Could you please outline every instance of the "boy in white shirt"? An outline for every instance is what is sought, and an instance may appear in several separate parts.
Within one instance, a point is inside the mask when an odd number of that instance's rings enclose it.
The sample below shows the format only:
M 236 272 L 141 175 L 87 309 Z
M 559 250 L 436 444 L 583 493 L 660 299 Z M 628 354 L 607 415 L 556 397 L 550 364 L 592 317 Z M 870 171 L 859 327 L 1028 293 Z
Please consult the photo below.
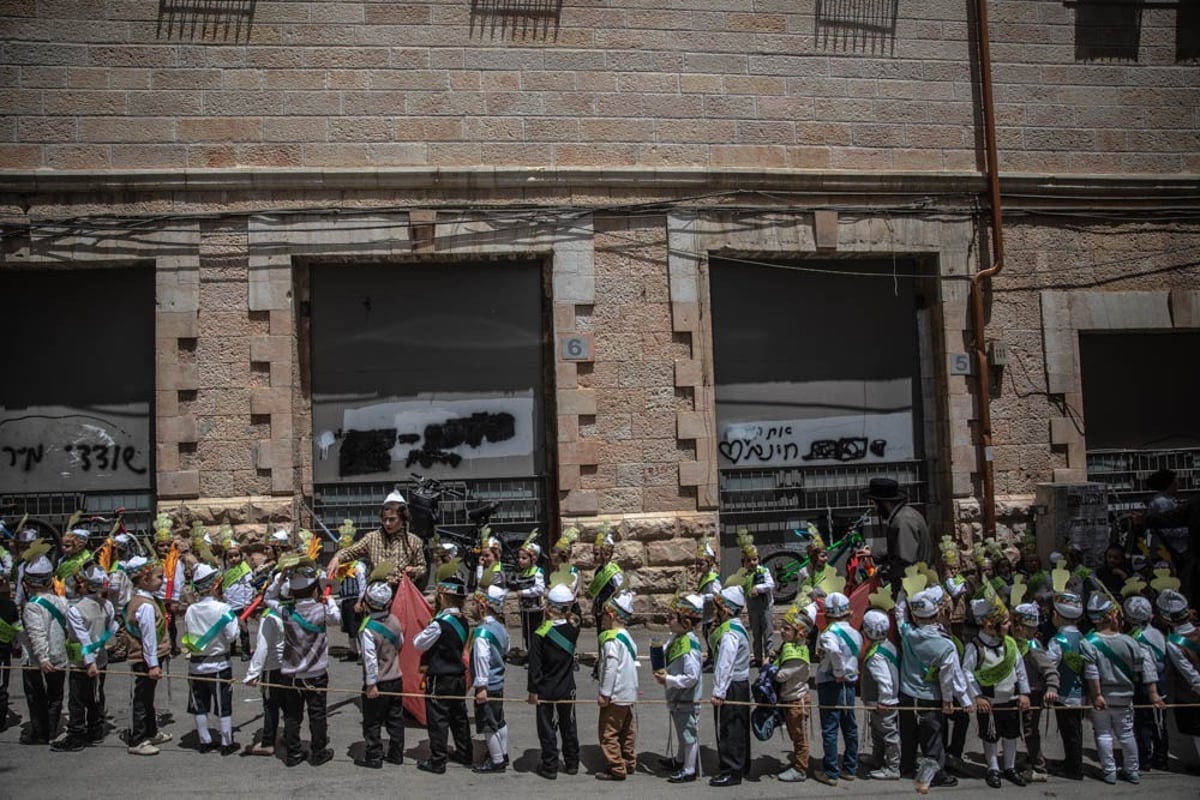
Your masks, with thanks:
M 613 594 L 604 605 L 601 620 L 603 627 L 599 637 L 600 649 L 598 665 L 599 679 L 599 732 L 600 746 L 607 763 L 606 771 L 597 773 L 596 779 L 622 781 L 636 770 L 636 726 L 634 710 L 638 692 L 637 657 L 636 646 L 624 626 L 634 617 L 633 594 L 630 590 L 621 590 Z
M 221 571 L 205 563 L 200 563 L 194 568 L 192 586 L 199 599 L 187 608 L 184 617 L 184 631 L 180 642 L 189 655 L 188 673 L 199 680 L 189 679 L 188 711 L 194 715 L 199 740 L 198 751 L 204 753 L 217 749 L 209 731 L 207 715 L 211 709 L 218 714 L 221 740 L 219 751 L 225 757 L 240 750 L 240 745 L 233 741 L 232 722 L 232 672 L 229 660 L 230 645 L 238 638 L 238 619 L 228 604 L 218 599 L 221 589 Z

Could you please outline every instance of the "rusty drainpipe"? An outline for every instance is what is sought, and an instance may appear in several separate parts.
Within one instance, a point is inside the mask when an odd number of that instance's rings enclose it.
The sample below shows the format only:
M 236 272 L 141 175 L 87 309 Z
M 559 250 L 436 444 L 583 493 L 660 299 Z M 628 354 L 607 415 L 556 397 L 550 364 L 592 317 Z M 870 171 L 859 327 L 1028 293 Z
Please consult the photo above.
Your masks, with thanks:
M 992 265 L 973 274 L 971 286 L 971 327 L 974 337 L 976 392 L 978 400 L 978 465 L 983 484 L 982 510 L 984 538 L 994 538 L 996 531 L 995 492 L 992 453 L 992 433 L 990 399 L 990 378 L 985 333 L 984 282 L 1001 272 L 1004 264 L 1004 248 L 1001 198 L 997 151 L 995 116 L 987 9 L 987 0 L 976 0 L 982 102 L 984 117 L 985 151 L 992 224 Z

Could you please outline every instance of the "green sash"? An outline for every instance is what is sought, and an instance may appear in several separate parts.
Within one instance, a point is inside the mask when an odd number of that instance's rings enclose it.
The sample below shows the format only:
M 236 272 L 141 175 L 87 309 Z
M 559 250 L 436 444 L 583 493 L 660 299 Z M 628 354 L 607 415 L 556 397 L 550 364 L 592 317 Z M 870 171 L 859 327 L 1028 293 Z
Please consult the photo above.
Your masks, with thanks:
M 222 579 L 222 588 L 227 589 L 251 571 L 246 561 L 241 561 L 239 565 L 231 569 L 225 573 Z
M 227 610 L 201 637 L 197 638 L 185 633 L 180 640 L 183 647 L 193 654 L 201 654 L 205 648 L 209 645 L 222 629 L 237 618 L 231 610 Z
M 711 650 L 716 651 L 721 639 L 727 632 L 732 631 L 742 636 L 745 640 L 749 641 L 749 637 L 743 626 L 736 619 L 730 619 L 720 625 L 710 634 L 708 642 Z
M 1022 656 L 1026 655 L 1029 651 L 1042 649 L 1042 648 L 1038 641 L 1033 639 L 1028 639 L 1026 640 L 1022 640 L 1018 642 L 1020 653 Z
M 38 595 L 32 599 L 33 603 L 45 609 L 50 615 L 61 627 L 66 635 L 67 629 L 67 624 L 66 619 L 62 612 L 50 601 L 46 597 Z
M 381 636 L 392 644 L 396 648 L 400 648 L 399 638 L 396 633 L 389 628 L 384 624 L 373 619 L 369 618 L 364 619 L 359 629 L 360 635 L 363 630 L 368 629 Z
M 623 644 L 629 653 L 630 657 L 636 660 L 636 651 L 632 643 L 623 629 L 608 629 L 600 633 L 599 638 L 599 643 L 601 648 L 609 642 L 615 640 Z
M 831 629 L 850 649 L 855 659 L 858 659 L 860 652 L 859 646 L 854 641 L 842 628 L 840 625 L 835 624 L 826 630 Z
M 792 642 L 784 642 L 776 659 L 775 663 L 777 667 L 793 660 L 801 660 L 806 663 L 810 663 L 810 657 L 808 649 L 806 645 Z
M 102 649 L 111 637 L 112 633 L 111 628 L 105 630 L 99 639 L 81 648 L 81 655 L 90 655 Z
M 1146 646 L 1154 655 L 1156 662 L 1160 663 L 1164 661 L 1165 653 L 1159 649 L 1145 637 L 1144 629 L 1138 628 L 1132 633 L 1132 637 L 1139 643 Z
M 76 573 L 80 567 L 87 563 L 92 559 L 92 555 L 90 551 L 84 550 L 84 551 L 60 562 L 55 571 L 55 577 L 62 581 L 64 581 Z
M 1095 633 L 1091 633 L 1085 639 L 1091 644 L 1115 666 L 1122 674 L 1126 679 L 1135 684 L 1137 683 L 1133 669 L 1122 659 L 1104 642 L 1100 636 Z
M 451 626 L 459 636 L 461 644 L 465 645 L 468 640 L 468 633 L 466 628 L 456 614 L 443 611 L 438 614 L 434 619 L 442 620 L 450 624 Z
M 18 634 L 23 630 L 23 626 L 19 620 L 11 624 L 0 619 L 0 644 L 10 644 Z
M 1082 656 L 1079 652 L 1072 650 L 1069 640 L 1060 633 L 1056 635 L 1055 640 L 1059 643 L 1062 653 L 1062 662 L 1067 669 L 1076 675 L 1082 675 L 1083 671 L 1083 660 Z
M 547 620 L 534 631 L 536 635 L 550 640 L 569 655 L 573 655 L 575 650 L 575 644 L 557 630 L 552 621 Z
M 325 626 L 316 624 L 309 621 L 299 614 L 290 609 L 283 608 L 283 617 L 286 621 L 290 621 L 294 622 L 305 631 L 318 634 L 325 632 Z
M 480 625 L 473 630 L 472 635 L 472 640 L 483 638 L 485 640 L 500 653 L 504 654 L 504 648 L 496 636 L 484 626 Z
M 700 649 L 697 641 L 694 641 L 692 634 L 687 634 L 682 636 L 678 636 L 673 639 L 671 644 L 666 653 L 666 662 L 669 664 L 689 653 Z
M 711 570 L 701 578 L 698 583 L 698 591 L 701 591 L 707 585 L 714 581 L 719 579 L 719 574 L 716 570 Z
M 978 666 L 975 671 L 975 676 L 980 685 L 984 687 L 992 687 L 1009 675 L 1013 670 L 1019 657 L 1019 648 L 1015 640 L 1010 636 L 1004 636 L 1004 654 L 1001 661 L 991 666 Z
M 1188 649 L 1200 655 L 1200 643 L 1176 633 L 1172 633 L 1167 637 L 1170 642 L 1182 648 Z
M 877 653 L 881 654 L 889 661 L 899 669 L 900 665 L 899 657 L 890 649 L 880 647 L 884 642 L 875 642 L 868 649 L 864 659 L 864 663 L 869 661 Z
M 614 561 L 610 561 L 596 573 L 589 585 L 587 591 L 587 596 L 591 599 L 597 598 L 602 590 L 617 573 L 621 572 L 620 566 Z

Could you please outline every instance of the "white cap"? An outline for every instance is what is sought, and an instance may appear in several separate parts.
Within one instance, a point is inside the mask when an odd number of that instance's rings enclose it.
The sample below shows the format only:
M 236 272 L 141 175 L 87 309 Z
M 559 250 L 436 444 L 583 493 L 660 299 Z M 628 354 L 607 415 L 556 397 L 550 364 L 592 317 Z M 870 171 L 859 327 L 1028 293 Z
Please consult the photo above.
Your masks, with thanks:
M 1087 611 L 1089 618 L 1094 620 L 1102 617 L 1108 614 L 1113 608 L 1113 604 L 1111 600 L 1101 592 L 1093 592 L 1090 596 L 1087 605 Z
M 48 558 L 43 555 L 39 555 L 30 562 L 26 564 L 24 571 L 24 577 L 35 583 L 49 580 L 53 573 L 53 566 Z
M 929 619 L 935 617 L 939 612 L 941 605 L 941 598 L 935 595 L 930 589 L 926 589 L 909 598 L 909 608 L 915 618 L 922 619 Z
M 457 555 L 458 550 L 457 545 L 451 542 L 444 542 L 439 542 L 439 550 L 451 556 Z
M 108 576 L 104 569 L 98 564 L 93 563 L 88 565 L 82 570 L 82 574 L 90 591 L 102 591 L 108 584 Z
M 832 618 L 840 618 L 848 615 L 850 611 L 849 600 L 847 596 L 839 592 L 835 592 L 828 595 L 825 599 L 825 608 L 826 616 Z
M 118 534 L 114 537 L 114 542 L 120 549 L 127 549 L 133 542 L 132 537 L 128 534 L 123 532 Z
M 484 589 L 482 588 L 476 590 L 476 597 L 485 601 L 492 608 L 497 610 L 503 607 L 507 594 L 507 589 L 502 586 L 495 584 L 491 584 Z
M 720 593 L 720 598 L 724 604 L 734 611 L 740 611 L 745 605 L 745 596 L 743 588 L 738 585 L 731 585 L 723 588 Z
M 298 567 L 290 571 L 288 582 L 293 592 L 302 591 L 312 586 L 320 579 L 314 567 Z
M 221 571 L 210 565 L 203 563 L 198 563 L 193 570 L 192 583 L 195 588 L 202 591 L 210 587 L 215 580 L 221 575 Z
M 1051 566 L 1056 567 L 1060 561 L 1066 560 L 1064 556 L 1061 552 L 1057 551 L 1053 551 L 1050 555 L 1050 562 Z
M 24 543 L 31 543 L 37 540 L 39 537 L 37 530 L 32 528 L 27 528 L 18 533 L 17 541 Z
M 966 581 L 959 576 L 954 576 L 944 581 L 945 592 L 954 600 L 961 596 L 966 592 L 967 586 Z
M 394 488 L 385 498 L 384 503 L 385 505 L 389 503 L 398 503 L 403 505 L 407 505 L 406 499 L 400 491 Z
M 547 594 L 547 600 L 550 604 L 560 608 L 564 608 L 569 606 L 574 602 L 575 598 L 574 594 L 568 586 L 564 584 L 559 584 L 552 587 Z
M 290 542 L 290 535 L 285 529 L 278 529 L 271 534 L 271 541 L 282 544 L 286 544 Z
M 992 609 L 992 602 L 985 598 L 977 598 L 970 601 L 970 608 L 973 618 L 978 622 L 982 623 L 989 615 Z
M 393 598 L 393 592 L 391 587 L 387 581 L 375 581 L 368 585 L 364 595 L 365 602 L 374 610 L 383 610 L 389 607 Z
M 1040 623 L 1040 611 L 1037 603 L 1024 603 L 1016 606 L 1013 610 L 1013 614 L 1020 623 L 1032 627 L 1037 627 Z
M 67 534 L 86 541 L 90 540 L 91 534 L 89 530 L 81 528 L 74 528 L 67 532 Z
M 134 575 L 151 564 L 149 560 L 143 556 L 135 555 L 126 561 L 121 567 L 127 574 Z
M 617 614 L 618 618 L 624 621 L 631 619 L 634 613 L 634 593 L 627 589 L 622 589 L 617 592 L 606 602 L 605 607 L 611 609 Z
M 1188 602 L 1185 596 L 1173 589 L 1164 589 L 1159 594 L 1157 600 L 1157 607 L 1161 613 L 1173 622 L 1186 619 L 1188 612 Z
M 1083 615 L 1083 606 L 1081 598 L 1073 592 L 1061 592 L 1054 595 L 1053 600 L 1054 609 L 1063 617 L 1067 619 L 1077 619 Z
M 870 609 L 864 614 L 862 622 L 862 631 L 869 639 L 876 640 L 881 640 L 887 637 L 890 627 L 890 621 L 888 615 L 884 612 L 878 609 Z
M 1150 602 L 1147 598 L 1139 596 L 1131 596 L 1124 601 L 1124 610 L 1126 617 L 1132 621 L 1142 623 L 1148 622 L 1152 618 L 1153 610 Z
M 523 550 L 532 553 L 535 559 L 541 555 L 541 550 L 540 546 L 536 543 L 530 543 L 520 548 Z

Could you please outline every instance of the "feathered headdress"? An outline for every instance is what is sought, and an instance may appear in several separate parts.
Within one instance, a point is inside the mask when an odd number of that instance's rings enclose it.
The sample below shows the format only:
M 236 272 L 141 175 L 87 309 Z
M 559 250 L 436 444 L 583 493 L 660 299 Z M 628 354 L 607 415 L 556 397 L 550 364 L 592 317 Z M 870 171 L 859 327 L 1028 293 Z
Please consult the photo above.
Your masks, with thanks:
M 214 566 L 219 566 L 218 561 L 207 540 L 201 538 L 198 543 L 193 548 L 197 558 L 202 562 Z
M 976 542 L 972 549 L 973 559 L 977 567 L 981 569 L 990 566 L 990 561 L 987 554 L 987 550 L 983 542 Z
M 481 528 L 479 546 L 481 551 L 497 548 L 499 547 L 499 542 L 496 538 L 492 536 L 492 532 L 490 526 L 486 525 Z
M 440 584 L 449 579 L 458 575 L 461 568 L 462 562 L 462 558 L 454 558 L 440 565 L 435 572 L 435 579 Z
M 759 555 L 757 549 L 753 541 L 753 537 L 748 530 L 744 528 L 740 528 L 737 532 L 737 543 L 742 552 L 744 558 L 755 558 Z
M 811 520 L 806 523 L 806 530 L 809 541 L 806 550 L 823 550 L 828 548 L 816 524 Z
M 155 519 L 154 526 L 154 542 L 169 542 L 171 538 L 173 526 L 172 518 L 164 512 L 159 514 Z
M 193 548 L 198 548 L 201 542 L 204 542 L 209 532 L 207 527 L 199 520 L 195 520 L 192 525 L 190 531 L 190 537 L 192 542 Z M 162 541 L 161 536 L 157 541 Z
M 234 530 L 231 524 L 227 522 L 221 525 L 218 531 L 218 540 L 222 548 L 227 548 L 234 543 Z
M 536 557 L 541 555 L 541 549 L 537 542 L 539 531 L 539 527 L 534 527 L 523 542 L 520 549 L 529 552 Z
M 383 560 L 373 568 L 371 572 L 367 577 L 368 584 L 380 581 L 387 581 L 394 569 L 394 562 L 390 560 Z
M 343 548 L 352 544 L 357 531 L 353 519 L 345 518 L 337 530 L 339 538 L 339 546 Z
M 572 526 L 563 530 L 559 538 L 553 545 L 553 549 L 564 554 L 570 554 L 574 543 L 578 540 L 580 533 L 577 527 Z
M 594 546 L 605 547 L 610 547 L 614 546 L 615 542 L 611 532 L 612 528 L 611 524 L 605 520 L 600 526 L 594 541 Z
M 959 561 L 959 553 L 956 542 L 951 536 L 947 535 L 941 538 L 939 544 L 939 548 L 943 564 L 958 565 Z
M 711 558 L 715 558 L 715 552 L 712 546 L 712 538 L 706 534 L 701 539 L 698 545 L 696 557 L 699 559 Z

